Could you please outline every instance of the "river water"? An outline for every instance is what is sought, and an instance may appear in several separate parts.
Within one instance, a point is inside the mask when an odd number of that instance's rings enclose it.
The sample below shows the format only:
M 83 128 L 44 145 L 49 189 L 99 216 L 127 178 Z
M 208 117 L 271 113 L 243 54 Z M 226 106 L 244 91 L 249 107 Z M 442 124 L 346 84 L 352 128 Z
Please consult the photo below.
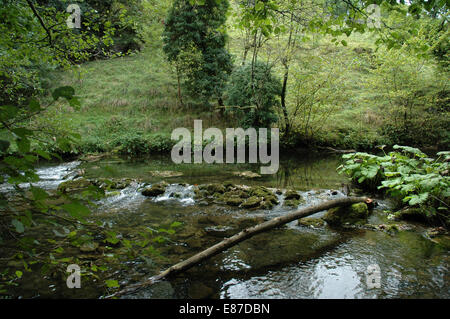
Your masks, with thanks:
M 428 238 L 425 227 L 418 224 L 405 224 L 405 230 L 394 234 L 364 229 L 334 229 L 327 227 L 302 226 L 294 222 L 283 228 L 259 235 L 232 248 L 181 275 L 125 297 L 132 298 L 282 298 L 450 298 L 449 263 L 449 251 L 447 246 Z M 93 162 L 75 162 L 40 166 L 38 172 L 42 179 L 38 186 L 52 191 L 63 181 L 74 177 L 74 171 L 82 169 L 86 178 L 93 179 L 98 178 L 131 179 L 136 180 L 126 188 L 100 201 L 94 212 L 94 217 L 118 232 L 129 233 L 147 228 L 155 229 L 176 221 L 184 225 L 170 239 L 169 245 L 163 251 L 165 258 L 159 261 L 134 255 L 122 264 L 122 268 L 111 274 L 122 286 L 140 281 L 172 264 L 180 261 L 250 226 L 295 210 L 283 205 L 283 195 L 278 195 L 281 204 L 270 210 L 247 211 L 218 204 L 199 201 L 194 198 L 194 185 L 229 182 L 239 185 L 259 185 L 271 188 L 297 190 L 306 201 L 300 207 L 343 196 L 341 189 L 346 179 L 335 172 L 341 158 L 297 155 L 282 159 L 280 171 L 275 175 L 252 179 L 235 176 L 236 172 L 250 171 L 258 172 L 259 167 L 251 165 L 173 165 L 168 157 L 157 157 L 136 159 L 108 158 Z M 42 280 L 37 276 L 34 280 L 14 290 L 14 296 L 55 298 L 62 297 L 100 298 L 105 291 L 92 285 L 75 293 L 64 288 L 65 282 Z M 139 193 L 143 186 L 163 181 L 170 184 L 165 193 L 155 198 L 146 198 Z M 373 225 L 389 223 L 385 210 L 391 206 L 387 200 L 378 199 L 379 205 L 368 221 Z M 374 265 L 380 268 L 380 289 L 369 286 L 367 268 Z M 157 177 L 167 171 L 179 173 L 177 177 Z M 0 190 L 6 192 L 10 189 L 3 184 Z

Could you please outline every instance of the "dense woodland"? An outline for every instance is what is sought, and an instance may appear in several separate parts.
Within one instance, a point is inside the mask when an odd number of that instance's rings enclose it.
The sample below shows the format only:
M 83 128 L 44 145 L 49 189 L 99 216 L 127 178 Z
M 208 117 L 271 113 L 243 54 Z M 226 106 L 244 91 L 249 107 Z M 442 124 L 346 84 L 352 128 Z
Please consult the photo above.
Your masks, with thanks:
M 80 0 L 81 28 L 67 28 L 69 0 L 0 0 L 0 130 L 1 182 L 12 184 L 23 208 L 18 210 L 6 195 L 0 195 L 0 243 L 16 241 L 16 248 L 6 245 L 0 259 L 17 261 L 0 274 L 0 292 L 7 295 L 10 287 L 17 286 L 25 272 L 40 271 L 50 273 L 64 272 L 70 257 L 56 258 L 68 241 L 82 247 L 97 231 L 112 246 L 121 245 L 128 249 L 117 254 L 126 256 L 140 254 L 148 243 L 127 240 L 89 220 L 90 202 L 106 195 L 104 189 L 90 187 L 79 197 L 66 196 L 62 205 L 52 201 L 48 193 L 37 187 L 26 189 L 21 186 L 38 181 L 36 163 L 107 154 L 138 156 L 169 153 L 176 141 L 171 140 L 171 132 L 178 127 L 192 128 L 195 119 L 202 119 L 204 127 L 280 128 L 282 153 L 335 151 L 349 153 L 338 171 L 349 176 L 354 184 L 365 191 L 389 196 L 398 202 L 398 208 L 410 207 L 416 210 L 415 214 L 436 226 L 448 227 L 450 222 L 448 210 L 450 189 L 449 167 L 450 117 L 448 1 L 444 0 L 133 0 Z M 101 281 L 110 293 L 120 285 L 95 268 L 85 276 Z M 47 244 L 36 240 L 36 234 L 44 225 L 51 228 Z M 181 225 L 175 222 L 162 232 L 171 233 Z M 71 231 L 62 235 L 58 229 L 63 226 Z M 107 274 L 107 266 L 102 266 L 101 271 Z

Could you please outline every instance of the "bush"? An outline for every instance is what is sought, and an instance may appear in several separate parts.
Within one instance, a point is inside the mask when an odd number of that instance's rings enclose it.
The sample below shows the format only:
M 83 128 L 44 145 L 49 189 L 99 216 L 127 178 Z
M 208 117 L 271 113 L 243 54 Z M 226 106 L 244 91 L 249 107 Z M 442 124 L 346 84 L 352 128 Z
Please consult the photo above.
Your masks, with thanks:
M 240 67 L 232 74 L 230 82 L 228 86 L 228 105 L 239 106 L 238 112 L 241 119 L 241 125 L 246 128 L 251 127 L 264 127 L 268 128 L 278 120 L 274 108 L 280 104 L 279 98 L 281 95 L 282 85 L 280 80 L 273 76 L 271 69 L 268 65 L 261 63 L 257 63 L 254 68 L 254 75 L 252 80 L 252 66 L 248 65 Z
M 149 153 L 149 148 L 147 142 L 141 134 L 134 132 L 123 136 L 118 137 L 112 142 L 113 146 L 117 149 L 120 154 L 133 155 L 140 155 Z

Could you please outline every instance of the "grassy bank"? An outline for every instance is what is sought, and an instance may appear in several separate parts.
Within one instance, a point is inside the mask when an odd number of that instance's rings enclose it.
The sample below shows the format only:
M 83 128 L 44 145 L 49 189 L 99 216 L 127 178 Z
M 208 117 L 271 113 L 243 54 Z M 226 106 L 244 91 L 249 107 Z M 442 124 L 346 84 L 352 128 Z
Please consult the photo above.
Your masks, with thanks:
M 231 114 L 223 116 L 218 112 L 211 112 L 211 106 L 200 105 L 184 96 L 184 106 L 177 99 L 177 80 L 174 70 L 167 62 L 161 48 L 151 48 L 127 57 L 91 62 L 82 65 L 74 71 L 51 74 L 51 81 L 55 87 L 66 85 L 74 87 L 81 102 L 81 108 L 76 110 L 63 103 L 56 104 L 47 110 L 45 114 L 31 123 L 32 128 L 50 131 L 56 136 L 70 131 L 80 134 L 81 138 L 74 144 L 73 153 L 78 154 L 110 152 L 124 154 L 145 154 L 159 152 L 169 152 L 174 143 L 169 137 L 173 129 L 181 127 L 193 128 L 194 120 L 201 119 L 205 128 L 212 127 L 222 128 L 238 127 L 238 119 Z M 381 100 L 379 94 L 367 88 L 374 76 L 371 72 L 374 48 L 368 35 L 363 36 L 352 36 L 348 41 L 348 46 L 335 46 L 329 39 L 323 38 L 307 42 L 297 50 L 293 63 L 291 79 L 303 79 L 300 86 L 292 84 L 288 87 L 291 106 L 297 98 L 313 93 L 316 87 L 321 85 L 321 79 L 327 79 L 327 89 L 319 91 L 314 97 L 310 128 L 315 134 L 303 134 L 302 121 L 294 122 L 297 131 L 288 139 L 282 139 L 284 148 L 316 148 L 320 145 L 343 149 L 371 150 L 382 144 L 392 145 L 398 142 L 383 133 L 383 122 L 382 115 L 388 102 Z M 229 48 L 235 57 L 235 65 L 240 64 L 242 54 L 239 50 L 239 35 L 233 35 Z M 283 69 L 275 69 L 276 76 L 282 78 Z M 263 52 L 262 56 L 271 54 L 271 52 Z

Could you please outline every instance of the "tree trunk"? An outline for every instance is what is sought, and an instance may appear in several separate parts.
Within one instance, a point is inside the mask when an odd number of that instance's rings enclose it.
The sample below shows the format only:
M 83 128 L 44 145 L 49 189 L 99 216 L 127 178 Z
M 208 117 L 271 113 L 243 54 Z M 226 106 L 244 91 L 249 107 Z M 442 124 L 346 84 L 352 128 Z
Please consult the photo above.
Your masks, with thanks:
M 162 272 L 158 275 L 150 278 L 146 281 L 138 284 L 133 285 L 107 297 L 108 298 L 112 298 L 135 292 L 140 289 L 147 287 L 167 277 L 187 270 L 202 262 L 256 235 L 281 226 L 296 220 L 307 217 L 322 211 L 328 210 L 335 207 L 342 206 L 348 206 L 356 203 L 369 202 L 369 198 L 361 198 L 349 197 L 330 201 L 310 207 L 304 208 L 298 211 L 271 220 L 251 228 L 246 229 L 232 237 L 228 238 L 217 244 L 197 254 L 192 257 L 173 266 Z
M 283 113 L 285 124 L 285 134 L 287 137 L 290 133 L 290 125 L 289 118 L 287 110 L 286 102 L 287 86 L 289 75 L 289 67 L 286 67 L 285 73 L 284 76 L 283 85 L 281 95 L 281 105 Z
M 176 71 L 177 75 L 178 89 L 178 98 L 180 102 L 181 106 L 184 106 L 183 99 L 182 100 L 181 85 L 180 72 L 178 66 L 177 67 Z

